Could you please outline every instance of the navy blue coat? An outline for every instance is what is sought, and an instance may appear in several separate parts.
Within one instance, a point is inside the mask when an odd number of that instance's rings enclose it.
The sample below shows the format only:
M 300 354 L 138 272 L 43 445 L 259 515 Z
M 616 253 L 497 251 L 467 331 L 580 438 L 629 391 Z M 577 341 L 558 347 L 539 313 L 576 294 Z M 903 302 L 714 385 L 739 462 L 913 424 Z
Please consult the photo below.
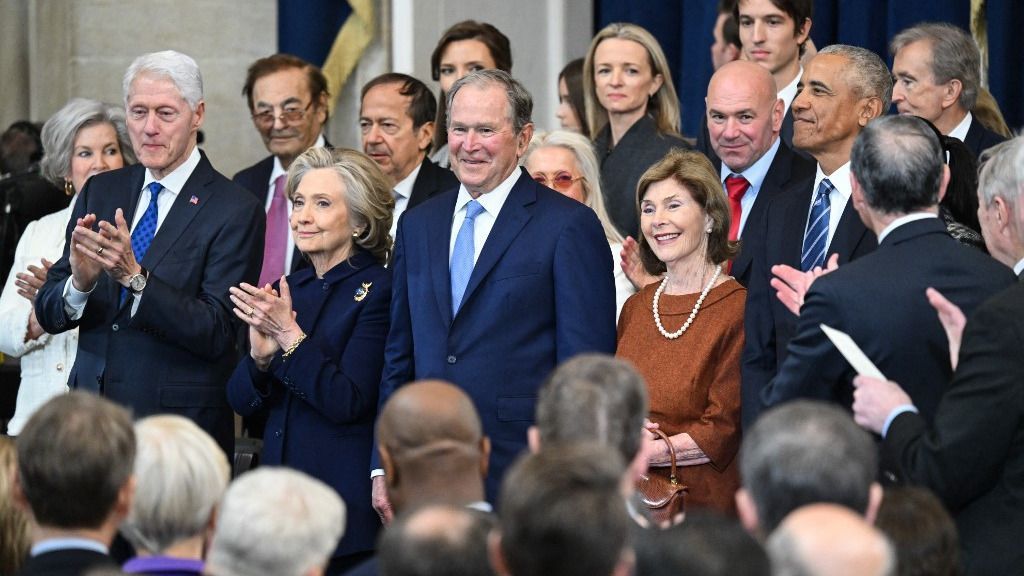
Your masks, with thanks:
M 528 427 L 533 423 L 537 392 L 543 381 L 558 364 L 582 352 L 614 353 L 616 343 L 614 282 L 611 255 L 599 221 L 591 208 L 538 184 L 523 170 L 498 216 L 475 265 L 458 314 L 453 317 L 448 263 L 451 230 L 458 188 L 451 189 L 405 213 L 400 221 L 393 264 L 394 289 L 381 399 L 382 403 L 399 387 L 416 379 L 435 378 L 451 381 L 465 390 L 474 402 L 492 444 L 490 470 L 486 483 L 488 499 L 493 502 L 505 470 L 526 446 Z
M 264 410 L 268 412 L 262 459 L 265 465 L 283 465 L 308 473 L 333 487 L 346 502 L 346 532 L 335 554 L 344 555 L 373 549 L 380 522 L 371 505 L 369 467 L 388 319 L 391 296 L 391 273 L 366 252 L 358 251 L 347 261 L 337 265 L 318 279 L 310 266 L 288 276 L 297 323 L 308 336 L 286 360 L 279 351 L 266 372 L 259 372 L 249 355 L 238 365 L 228 384 L 229 403 L 242 417 Z M 364 298 L 357 293 L 368 285 Z

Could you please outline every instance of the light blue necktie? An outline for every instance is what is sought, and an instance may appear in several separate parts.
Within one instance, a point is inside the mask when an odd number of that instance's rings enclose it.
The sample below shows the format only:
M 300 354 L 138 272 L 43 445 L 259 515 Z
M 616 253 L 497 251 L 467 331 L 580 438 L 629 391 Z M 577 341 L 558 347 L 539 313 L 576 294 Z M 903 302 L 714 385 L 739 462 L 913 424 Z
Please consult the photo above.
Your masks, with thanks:
M 148 186 L 151 196 L 149 205 L 131 235 L 131 246 L 137 262 L 141 263 L 153 240 L 158 222 L 158 196 L 164 188 L 159 182 L 153 182 Z M 121 288 L 121 302 L 123 303 L 128 293 L 127 289 Z
M 452 312 L 453 316 L 458 312 L 473 269 L 475 248 L 474 243 L 474 220 L 484 209 L 482 205 L 475 200 L 471 200 L 466 206 L 466 215 L 457 235 L 451 260 L 450 267 L 452 302 Z
M 830 211 L 830 195 L 834 188 L 831 182 L 825 177 L 820 183 L 812 206 L 804 239 L 801 258 L 801 270 L 807 271 L 816 266 L 824 266 L 828 238 Z

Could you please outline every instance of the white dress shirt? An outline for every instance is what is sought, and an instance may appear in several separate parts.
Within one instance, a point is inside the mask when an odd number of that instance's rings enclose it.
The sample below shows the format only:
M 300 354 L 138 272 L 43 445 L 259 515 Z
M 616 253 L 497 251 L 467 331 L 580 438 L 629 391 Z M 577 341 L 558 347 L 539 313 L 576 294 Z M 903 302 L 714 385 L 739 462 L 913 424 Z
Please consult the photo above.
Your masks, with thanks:
M 508 197 L 515 183 L 523 173 L 518 165 L 508 177 L 492 190 L 479 196 L 476 200 L 485 209 L 474 219 L 474 266 L 478 259 L 489 234 L 500 211 Z M 460 184 L 459 192 L 456 202 L 450 237 L 449 254 L 449 265 L 453 253 L 457 236 L 466 216 L 466 205 L 473 199 L 466 187 Z
M 973 119 L 972 114 L 968 111 L 964 118 L 961 121 L 954 129 L 949 132 L 948 136 L 956 138 L 962 142 L 964 141 L 971 126 Z
M 395 238 L 399 219 L 407 208 L 414 186 L 423 164 L 419 163 L 410 174 L 401 181 L 396 184 L 393 191 L 395 200 L 395 205 L 390 233 L 393 240 Z
M 829 197 L 830 201 L 829 228 L 827 246 L 831 248 L 831 243 L 847 204 L 852 194 L 850 179 L 850 164 L 848 161 L 827 177 L 834 188 Z M 813 202 L 820 184 L 826 177 L 819 164 L 816 169 L 816 174 L 813 188 L 809 201 Z M 826 252 L 826 262 L 830 254 L 827 247 Z M 806 221 L 804 228 L 806 232 Z
M 783 100 L 784 104 L 783 117 L 787 114 L 794 99 L 797 93 L 798 85 L 802 77 L 803 70 L 801 66 L 795 78 L 786 86 L 778 90 L 777 97 Z
M 883 241 L 892 231 L 901 226 L 908 223 L 920 220 L 939 217 L 936 213 L 926 212 L 914 212 L 895 219 L 888 224 L 879 234 L 876 242 L 880 245 Z
M 1024 274 L 1024 258 L 1020 259 L 1013 267 L 1014 272 L 1019 278 L 1023 272 Z
M 722 162 L 720 176 L 723 187 L 728 197 L 728 190 L 725 186 L 725 179 L 732 174 L 736 174 L 745 178 L 750 185 L 741 199 L 741 217 L 738 232 L 738 238 L 742 238 L 742 232 L 766 176 L 780 145 L 781 138 L 776 138 L 774 143 L 762 157 L 744 171 L 739 173 L 734 172 Z
M 130 228 L 132 232 L 141 220 L 151 200 L 151 193 L 148 187 L 150 183 L 159 181 L 164 189 L 159 195 L 157 201 L 157 224 L 154 234 L 154 239 L 170 210 L 178 194 L 183 188 L 194 170 L 198 165 L 201 158 L 198 147 L 193 147 L 191 154 L 183 163 L 162 179 L 156 179 L 148 168 L 146 169 L 142 188 Z M 73 284 L 73 277 L 69 277 L 65 285 L 64 292 L 65 308 L 72 320 L 77 320 L 81 318 L 92 289 L 88 292 L 79 291 Z M 133 298 L 130 315 L 134 316 L 141 300 L 141 296 Z
M 25 341 L 32 304 L 17 293 L 16 274 L 27 270 L 28 265 L 41 266 L 41 257 L 55 263 L 63 254 L 66 227 L 75 204 L 73 200 L 67 208 L 30 223 L 19 240 L 12 269 L 0 296 L 0 352 L 20 358 L 21 378 L 14 415 L 8 425 L 8 434 L 17 436 L 29 417 L 43 404 L 54 396 L 67 392 L 68 375 L 76 357 L 78 342 L 78 328 L 54 335 L 45 332 L 34 340 Z

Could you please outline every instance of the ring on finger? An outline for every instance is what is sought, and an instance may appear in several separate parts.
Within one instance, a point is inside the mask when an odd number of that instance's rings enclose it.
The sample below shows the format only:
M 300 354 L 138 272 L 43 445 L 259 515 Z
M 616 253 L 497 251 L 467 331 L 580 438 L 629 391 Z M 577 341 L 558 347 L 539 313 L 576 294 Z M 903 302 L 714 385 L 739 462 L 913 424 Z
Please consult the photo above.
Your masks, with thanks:
M 96 250 L 96 254 L 101 256 L 104 249 L 104 248 L 105 247 L 101 246 Z
M 252 317 L 254 313 L 254 308 L 251 307 L 247 314 L 250 317 Z

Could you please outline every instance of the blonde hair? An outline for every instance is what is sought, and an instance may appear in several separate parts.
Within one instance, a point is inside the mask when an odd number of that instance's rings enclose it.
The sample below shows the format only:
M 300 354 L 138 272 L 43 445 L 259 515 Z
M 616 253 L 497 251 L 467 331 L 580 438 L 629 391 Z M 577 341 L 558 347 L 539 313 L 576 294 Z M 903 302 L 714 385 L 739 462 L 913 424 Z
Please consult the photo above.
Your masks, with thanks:
M 345 148 L 328 149 L 320 147 L 307 150 L 294 161 L 288 172 L 287 191 L 288 197 L 292 198 L 302 179 L 309 171 L 317 169 L 333 169 L 345 185 L 345 199 L 351 225 L 359 233 L 353 238 L 354 244 L 370 253 L 382 264 L 389 259 L 393 240 L 390 235 L 395 203 L 390 183 L 375 161 L 361 152 Z
M 584 99 L 586 111 L 586 120 L 592 136 L 596 137 L 608 122 L 608 116 L 606 111 L 597 99 L 594 78 L 594 58 L 598 45 L 606 39 L 613 38 L 628 40 L 638 43 L 646 49 L 651 67 L 652 76 L 661 75 L 663 79 L 661 87 L 647 102 L 647 113 L 653 116 L 658 132 L 663 135 L 672 135 L 679 136 L 680 116 L 680 106 L 668 63 L 661 46 L 651 33 L 638 25 L 627 23 L 612 23 L 605 27 L 593 38 L 585 60 L 584 69 Z
M 562 130 L 548 132 L 540 132 L 535 134 L 523 158 L 523 165 L 527 164 L 532 154 L 544 148 L 558 147 L 570 151 L 573 155 L 576 166 L 583 177 L 582 184 L 585 193 L 584 204 L 593 209 L 601 223 L 608 243 L 623 243 L 623 238 L 612 223 L 607 213 L 600 180 L 600 168 L 589 139 L 581 134 Z
M 29 553 L 30 545 L 29 523 L 27 516 L 14 502 L 12 481 L 16 472 L 17 462 L 14 442 L 8 437 L 0 436 L 0 574 L 16 574 Z

